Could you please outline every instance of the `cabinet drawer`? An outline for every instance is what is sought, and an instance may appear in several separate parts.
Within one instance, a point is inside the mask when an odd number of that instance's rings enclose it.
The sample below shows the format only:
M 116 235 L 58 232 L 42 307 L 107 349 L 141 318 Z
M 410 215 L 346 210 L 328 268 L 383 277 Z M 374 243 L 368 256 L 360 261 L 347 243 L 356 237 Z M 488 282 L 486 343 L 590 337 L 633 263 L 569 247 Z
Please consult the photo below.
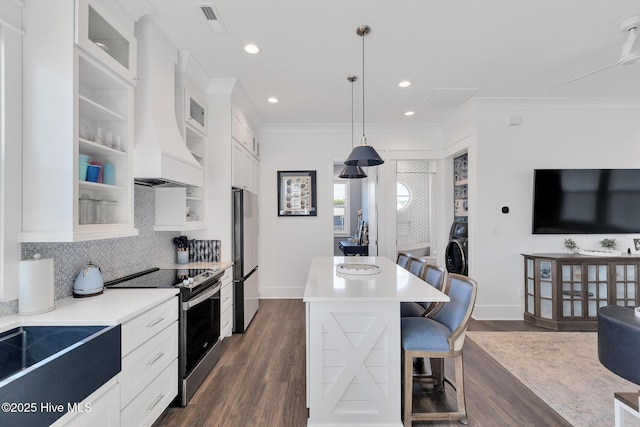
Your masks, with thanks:
M 151 426 L 177 395 L 178 360 L 177 359 L 153 381 L 121 412 L 121 425 L 124 427 L 146 427 Z
M 233 325 L 233 311 L 231 306 L 222 312 L 221 317 L 221 328 L 220 326 L 221 333 L 221 337 L 231 336 L 232 329 Z
M 138 394 L 173 361 L 178 357 L 178 322 L 175 322 L 130 353 L 122 360 L 122 369 L 119 375 L 119 381 L 121 385 L 121 408 L 123 408 Z M 173 378 L 177 382 L 178 378 Z
M 125 356 L 137 347 L 178 319 L 178 299 L 176 297 L 156 307 L 127 322 L 122 325 L 122 356 Z

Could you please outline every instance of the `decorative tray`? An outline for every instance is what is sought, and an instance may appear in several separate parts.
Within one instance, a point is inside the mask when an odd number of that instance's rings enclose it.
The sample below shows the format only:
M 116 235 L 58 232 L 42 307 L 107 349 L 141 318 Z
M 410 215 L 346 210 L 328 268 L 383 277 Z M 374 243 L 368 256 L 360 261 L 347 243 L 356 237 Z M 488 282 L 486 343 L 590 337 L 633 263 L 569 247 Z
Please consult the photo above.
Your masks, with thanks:
M 344 263 L 336 265 L 336 271 L 343 274 L 356 275 L 367 275 L 378 274 L 381 270 L 379 266 L 373 264 L 355 263 Z

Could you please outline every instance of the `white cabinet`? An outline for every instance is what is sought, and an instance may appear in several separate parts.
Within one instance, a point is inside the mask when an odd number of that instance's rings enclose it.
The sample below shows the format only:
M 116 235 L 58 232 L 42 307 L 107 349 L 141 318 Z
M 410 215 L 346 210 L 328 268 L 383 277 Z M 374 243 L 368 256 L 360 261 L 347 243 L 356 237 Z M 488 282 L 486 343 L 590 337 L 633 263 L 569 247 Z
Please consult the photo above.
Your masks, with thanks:
M 222 284 L 221 291 L 221 338 L 232 336 L 233 324 L 233 268 L 229 267 L 224 272 L 224 274 L 221 280 Z
M 98 0 L 78 0 L 77 5 L 77 21 L 75 39 L 77 44 L 101 62 L 127 80 L 133 81 L 136 76 L 136 67 L 137 45 L 132 28 L 118 21 Z
M 120 386 L 117 382 L 116 377 L 114 377 L 85 399 L 77 404 L 75 411 L 70 411 L 53 423 L 51 427 L 83 427 L 87 426 L 98 427 L 118 427 L 121 425 L 119 404 L 120 402 Z
M 167 187 L 165 188 L 156 188 L 156 219 L 154 229 L 156 231 L 179 231 L 196 230 L 205 228 L 204 215 L 204 206 L 202 193 L 204 189 L 197 187 Z
M 207 132 L 207 111 L 208 109 L 204 100 L 198 95 L 196 91 L 192 89 L 187 85 L 184 96 L 185 104 L 184 109 L 186 126 L 202 136 L 206 136 Z
M 232 138 L 240 144 L 255 157 L 259 157 L 259 142 L 257 136 L 257 132 L 254 131 L 250 122 L 239 108 L 232 108 Z
M 258 177 L 259 161 L 240 144 L 234 140 L 233 144 L 232 159 L 232 186 L 248 190 L 258 195 Z
M 131 80 L 126 80 L 98 58 L 91 55 L 91 51 L 73 43 L 73 37 L 69 37 L 78 15 L 77 31 L 81 31 L 85 19 L 98 17 L 108 23 L 111 18 L 97 1 L 78 1 L 76 11 L 72 0 L 53 2 L 46 0 L 34 0 L 29 3 L 30 14 L 25 15 L 25 26 L 38 30 L 28 31 L 24 39 L 23 59 L 24 63 L 23 186 L 22 230 L 18 240 L 50 242 L 90 240 L 138 235 L 134 225 L 133 200 L 133 86 Z M 88 155 L 88 161 L 113 170 L 113 180 L 99 179 L 97 183 L 83 180 L 80 158 Z M 79 198 L 84 195 L 93 201 L 104 200 L 111 215 L 101 216 L 96 213 L 97 201 L 91 204 L 92 215 L 81 221 L 79 209 Z M 124 33 L 127 25 L 110 22 Z M 130 50 L 135 50 L 135 39 L 128 40 Z M 127 63 L 131 69 L 135 69 L 134 59 Z M 132 27 L 133 19 L 127 23 Z
M 175 297 L 122 324 L 122 370 L 117 377 L 121 387 L 120 399 L 121 419 L 121 426 L 151 426 L 177 395 L 178 391 L 178 298 Z

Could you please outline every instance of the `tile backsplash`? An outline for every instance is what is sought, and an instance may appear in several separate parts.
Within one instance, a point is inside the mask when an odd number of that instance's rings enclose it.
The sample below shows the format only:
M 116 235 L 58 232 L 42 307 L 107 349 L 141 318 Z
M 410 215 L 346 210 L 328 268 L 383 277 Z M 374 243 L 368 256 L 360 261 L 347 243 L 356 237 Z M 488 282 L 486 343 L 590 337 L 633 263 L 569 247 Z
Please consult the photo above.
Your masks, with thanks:
M 81 268 L 90 261 L 100 268 L 105 281 L 114 279 L 146 269 L 174 263 L 176 255 L 173 238 L 181 234 L 177 232 L 158 232 L 153 230 L 155 219 L 155 189 L 135 184 L 135 226 L 139 231 L 139 236 L 71 243 L 22 243 L 22 259 L 31 259 L 37 252 L 44 258 L 53 258 L 55 271 L 55 300 L 72 296 L 74 282 Z M 18 300 L 0 303 L 0 318 L 18 312 Z

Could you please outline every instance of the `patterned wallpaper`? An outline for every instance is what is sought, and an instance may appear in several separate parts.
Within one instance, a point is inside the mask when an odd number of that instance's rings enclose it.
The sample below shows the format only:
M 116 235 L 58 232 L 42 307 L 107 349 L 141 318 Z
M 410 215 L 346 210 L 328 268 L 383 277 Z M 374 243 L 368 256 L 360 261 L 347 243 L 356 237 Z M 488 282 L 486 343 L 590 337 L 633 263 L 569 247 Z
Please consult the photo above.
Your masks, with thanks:
M 135 226 L 139 231 L 139 236 L 71 243 L 22 243 L 22 259 L 31 259 L 35 253 L 40 253 L 43 258 L 53 258 L 55 273 L 55 300 L 72 296 L 74 282 L 81 268 L 90 261 L 100 268 L 105 281 L 114 279 L 146 269 L 174 263 L 176 255 L 173 238 L 181 234 L 177 232 L 157 232 L 152 230 L 155 220 L 155 192 L 153 188 L 135 185 Z M 0 317 L 18 313 L 18 300 L 0 303 Z M 219 255 L 219 240 L 217 246 Z
M 431 166 L 431 162 L 424 160 L 397 160 L 397 180 L 406 184 L 409 188 L 412 194 L 410 205 L 404 210 L 397 213 L 397 245 L 400 246 L 423 242 L 430 242 L 430 226 L 432 219 L 432 214 L 430 204 L 432 188 L 432 180 L 435 175 L 435 171 Z

